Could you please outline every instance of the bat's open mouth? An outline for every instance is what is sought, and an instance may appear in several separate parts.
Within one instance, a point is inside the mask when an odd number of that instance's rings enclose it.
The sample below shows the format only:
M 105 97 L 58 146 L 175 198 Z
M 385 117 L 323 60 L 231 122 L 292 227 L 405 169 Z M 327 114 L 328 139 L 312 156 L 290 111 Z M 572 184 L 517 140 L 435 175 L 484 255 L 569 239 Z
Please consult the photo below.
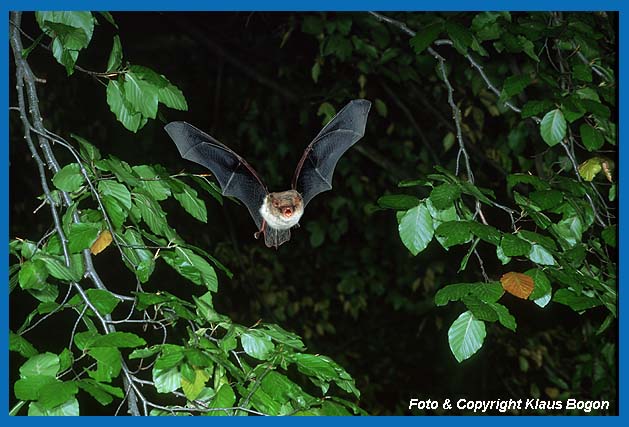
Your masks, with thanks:
M 291 217 L 293 213 L 293 209 L 289 207 L 283 209 L 283 213 L 284 217 L 289 218 Z

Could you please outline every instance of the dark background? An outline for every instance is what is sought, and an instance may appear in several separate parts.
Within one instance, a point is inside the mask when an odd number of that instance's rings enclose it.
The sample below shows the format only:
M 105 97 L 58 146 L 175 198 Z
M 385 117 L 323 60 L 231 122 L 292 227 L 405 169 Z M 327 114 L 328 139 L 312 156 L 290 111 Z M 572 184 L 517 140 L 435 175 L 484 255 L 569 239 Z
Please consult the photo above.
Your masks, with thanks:
M 205 193 L 209 223 L 199 223 L 170 200 L 165 204 L 169 222 L 185 240 L 208 250 L 235 274 L 231 280 L 219 271 L 219 292 L 214 299 L 218 311 L 247 326 L 259 320 L 278 324 L 303 336 L 310 352 L 328 355 L 351 373 L 362 393 L 360 406 L 373 414 L 405 414 L 409 398 L 453 399 L 524 398 L 537 396 L 546 400 L 557 391 L 578 398 L 607 398 L 615 401 L 615 372 L 611 371 L 608 388 L 594 391 L 591 379 L 573 383 L 584 355 L 598 355 L 605 344 L 616 340 L 615 326 L 599 337 L 593 334 L 606 315 L 602 307 L 580 316 L 563 305 L 550 303 L 545 310 L 507 295 L 502 300 L 518 321 L 517 334 L 491 323 L 483 349 L 469 360 L 458 364 L 448 348 L 447 330 L 464 306 L 434 307 L 434 292 L 448 283 L 483 280 L 473 256 L 465 272 L 456 273 L 467 247 L 454 247 L 447 252 L 435 242 L 415 258 L 401 244 L 394 212 L 374 209 L 377 199 L 384 194 L 405 192 L 426 198 L 428 189 L 397 189 L 397 182 L 431 173 L 436 162 L 454 171 L 457 147 L 445 150 L 441 140 L 454 126 L 443 83 L 437 77 L 432 57 L 412 59 L 419 79 L 396 81 L 390 76 L 400 71 L 384 64 L 367 76 L 364 98 L 383 100 L 389 109 L 385 118 L 372 107 L 364 139 L 340 160 L 334 179 L 334 190 L 314 199 L 290 242 L 274 251 L 253 238 L 255 226 L 244 208 L 227 199 L 222 206 Z M 120 34 L 125 61 L 149 67 L 164 75 L 184 92 L 189 106 L 187 113 L 160 108 L 160 120 L 152 120 L 136 134 L 128 133 L 108 109 L 103 84 L 79 70 L 69 77 L 48 51 L 38 48 L 28 57 L 35 74 L 47 82 L 38 86 L 41 109 L 49 129 L 67 138 L 71 132 L 86 137 L 106 155 L 113 155 L 133 165 L 159 163 L 171 171 L 205 172 L 200 166 L 181 159 L 162 126 L 170 120 L 184 120 L 203 129 L 245 157 L 265 179 L 270 190 L 286 190 L 301 152 L 324 124 L 317 108 L 325 101 L 340 109 L 348 100 L 360 97 L 358 59 L 336 60 L 327 56 L 318 82 L 314 84 L 310 71 L 321 50 L 316 37 L 303 31 L 304 13 L 113 13 L 119 31 L 100 17 L 90 47 L 79 55 L 79 66 L 95 71 L 104 71 L 114 33 Z M 514 127 L 504 115 L 484 115 L 481 138 L 471 142 L 472 167 L 479 185 L 495 190 L 498 199 L 506 200 L 505 175 L 532 167 L 539 145 L 520 143 L 537 135 L 533 122 Z M 36 210 L 41 192 L 35 166 L 20 136 L 22 130 L 16 113 L 10 113 L 10 236 L 38 240 L 50 227 L 47 209 Z M 407 36 L 381 24 L 375 29 L 374 19 L 363 13 L 344 15 L 352 19 L 352 34 L 383 40 L 406 56 L 412 55 Z M 467 78 L 471 69 L 462 56 L 444 46 L 456 95 L 464 107 L 486 108 Z M 96 267 L 111 290 L 130 288 L 135 281 L 113 250 L 96 256 Z M 185 297 L 199 292 L 160 262 L 146 289 L 164 289 Z M 531 267 L 523 261 L 501 267 L 489 246 L 480 245 L 487 273 L 495 281 L 505 272 Z M 15 330 L 32 307 L 18 297 L 11 301 L 11 330 Z M 489 75 L 517 63 L 519 59 L 496 56 L 484 64 Z M 50 329 L 35 331 L 28 338 L 43 348 L 59 339 Z M 489 223 L 506 231 L 509 219 L 500 212 L 487 211 Z M 40 34 L 32 14 L 23 15 L 23 29 L 32 36 Z M 453 14 L 452 18 L 468 23 L 473 14 Z M 56 319 L 62 332 L 71 320 Z M 332 22 L 339 14 L 316 15 Z M 11 106 L 16 104 L 14 90 L 10 90 Z M 462 120 L 474 128 L 471 115 Z M 492 156 L 492 150 L 504 151 L 504 156 Z

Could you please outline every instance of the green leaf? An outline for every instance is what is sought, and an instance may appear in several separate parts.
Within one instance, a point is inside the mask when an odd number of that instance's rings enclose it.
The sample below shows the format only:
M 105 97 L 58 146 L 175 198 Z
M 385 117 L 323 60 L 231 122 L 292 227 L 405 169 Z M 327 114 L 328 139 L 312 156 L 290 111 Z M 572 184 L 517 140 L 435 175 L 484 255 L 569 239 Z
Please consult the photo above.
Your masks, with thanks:
M 582 117 L 586 111 L 582 104 L 580 99 L 574 95 L 563 99 L 561 107 L 567 121 L 571 123 Z
M 448 285 L 440 289 L 435 295 L 435 304 L 438 306 L 446 305 L 450 301 L 457 301 L 469 295 L 474 295 L 484 302 L 495 302 L 499 300 L 505 292 L 500 282 L 491 282 L 487 283 L 479 282 L 474 283 L 461 283 Z
M 181 275 L 198 285 L 204 285 L 211 291 L 217 292 L 218 282 L 214 268 L 201 257 L 190 250 L 185 248 L 178 247 L 173 251 L 162 251 L 161 255 L 165 261 Z
M 129 130 L 136 133 L 144 124 L 143 116 L 129 104 L 125 97 L 123 86 L 119 81 L 110 80 L 107 86 L 106 94 L 107 96 L 107 102 L 111 110 L 119 121 Z
M 127 246 L 122 249 L 128 259 L 132 264 L 127 266 L 134 272 L 141 283 L 146 283 L 150 277 L 154 270 L 155 264 L 153 253 L 147 249 L 141 235 L 135 229 L 129 228 L 123 233 L 122 238 Z
M 131 194 L 125 185 L 119 183 L 111 180 L 101 181 L 98 184 L 98 190 L 101 195 L 105 196 L 109 196 L 115 200 L 123 207 L 127 209 L 131 209 Z
M 117 29 L 118 29 L 118 27 L 114 20 L 113 16 L 108 12 L 106 11 L 99 11 L 98 13 L 102 16 L 113 26 Z
M 401 210 L 407 210 L 415 207 L 419 205 L 420 201 L 417 197 L 408 195 L 400 194 L 395 195 L 389 195 L 381 196 L 377 201 L 378 205 L 383 208 Z
M 260 360 L 267 360 L 275 347 L 271 340 L 270 336 L 263 332 L 255 329 L 250 329 L 243 333 L 240 338 L 244 351 L 250 356 Z
M 311 75 L 312 79 L 315 84 L 317 83 L 320 75 L 321 70 L 321 66 L 320 62 L 317 58 L 311 70 Z
M 88 298 L 91 303 L 98 311 L 101 316 L 104 315 L 111 314 L 117 305 L 119 304 L 120 300 L 113 295 L 110 291 L 98 289 L 87 289 L 86 294 Z
M 582 240 L 582 235 L 584 228 L 580 218 L 575 215 L 561 220 L 559 223 L 553 225 L 552 228 L 557 234 L 567 242 L 570 247 L 575 245 Z
M 539 59 L 535 52 L 535 47 L 533 43 L 529 40 L 523 36 L 520 35 L 516 37 L 521 48 L 529 57 L 539 63 Z
M 47 409 L 45 408 L 37 402 L 32 402 L 29 404 L 28 415 L 31 416 L 79 416 L 79 404 L 75 397 L 62 404 L 51 409 Z
M 416 35 L 411 38 L 409 42 L 415 53 L 416 54 L 420 54 L 432 44 L 437 38 L 443 30 L 443 22 L 434 22 L 424 27 L 421 31 L 416 33 Z
M 520 75 L 510 76 L 505 80 L 502 93 L 501 92 L 500 98 L 504 100 L 508 99 L 519 94 L 530 84 L 531 80 L 530 76 L 527 74 L 522 74 Z
M 57 23 L 76 28 L 81 29 L 88 41 L 91 40 L 94 27 L 94 19 L 90 11 L 39 11 L 35 13 L 37 22 L 45 33 L 52 37 L 54 35 L 46 21 L 50 23 Z
M 229 408 L 233 407 L 236 401 L 236 397 L 233 390 L 229 384 L 222 384 L 211 402 L 208 406 L 210 409 L 223 408 Z M 220 410 L 216 411 L 212 411 L 208 413 L 209 415 L 220 416 L 231 415 L 232 411 L 223 411 Z
M 188 105 L 185 97 L 182 91 L 178 87 L 170 83 L 164 87 L 158 88 L 158 101 L 170 108 L 182 111 L 188 111 Z
M 511 260 L 511 258 L 505 255 L 503 250 L 501 246 L 497 246 L 496 249 L 496 255 L 499 260 L 500 260 L 502 265 L 504 265 L 508 264 Z
M 68 247 L 71 253 L 78 253 L 85 249 L 89 248 L 97 238 L 100 231 L 100 225 L 92 223 L 74 223 L 69 225 L 69 232 L 66 236 L 68 240 Z
M 552 299 L 556 302 L 566 305 L 573 309 L 575 311 L 580 312 L 603 304 L 602 302 L 594 298 L 588 296 L 584 294 L 578 295 L 573 291 L 569 289 L 560 289 L 556 291 Z
M 120 206 L 119 202 L 111 196 L 103 196 L 101 199 L 103 205 L 111 223 L 114 229 L 120 229 L 124 223 L 128 215 L 128 211 Z
M 444 239 L 440 242 L 444 248 L 448 248 L 452 246 L 469 242 L 471 240 L 472 236 L 469 223 L 466 221 L 449 221 L 441 224 L 435 229 L 435 235 Z
M 452 206 L 455 200 L 459 198 L 461 193 L 459 187 L 453 184 L 446 183 L 435 187 L 432 190 L 429 198 L 435 208 L 439 210 L 444 210 Z
M 75 134 L 70 134 L 70 136 L 78 142 L 80 146 L 80 153 L 84 160 L 89 161 L 95 161 L 100 159 L 101 155 L 99 151 L 95 146 L 85 139 Z
M 40 397 L 42 388 L 47 385 L 57 382 L 54 376 L 42 375 L 33 375 L 27 377 L 18 379 L 13 386 L 13 390 L 16 398 L 22 400 L 36 400 Z
M 305 348 L 303 342 L 299 336 L 293 333 L 287 331 L 281 327 L 277 325 L 273 324 L 265 324 L 264 326 L 266 334 L 272 337 L 276 341 L 290 347 L 294 348 L 298 350 L 304 350 Z
M 19 272 L 19 284 L 22 289 L 41 289 L 45 286 L 48 273 L 45 263 L 37 258 L 23 263 Z
M 32 357 L 38 354 L 38 352 L 34 346 L 22 336 L 10 331 L 9 340 L 9 351 L 17 352 L 22 356 L 26 358 Z
M 333 54 L 342 61 L 345 61 L 350 58 L 352 53 L 353 47 L 351 42 L 349 38 L 343 36 L 338 34 L 334 34 L 327 37 L 324 42 L 322 51 L 322 55 L 325 56 Z
M 63 42 L 58 38 L 54 38 L 52 45 L 52 50 L 53 56 L 59 63 L 65 67 L 67 75 L 70 76 L 74 72 L 74 68 L 76 61 L 78 58 L 78 50 L 70 50 L 64 47 Z
M 398 229 L 400 237 L 403 243 L 412 254 L 416 255 L 425 249 L 432 239 L 434 234 L 433 221 L 429 211 L 425 204 L 422 203 L 406 212 L 401 218 Z
M 59 357 L 55 354 L 48 352 L 36 355 L 28 359 L 19 369 L 21 378 L 26 378 L 32 376 L 45 376 L 54 377 L 59 371 L 60 366 Z
M 141 179 L 139 186 L 145 190 L 153 198 L 158 201 L 166 200 L 171 195 L 171 191 L 165 180 L 162 180 L 152 167 L 147 165 L 140 165 L 138 166 L 134 166 L 132 169 Z
M 142 66 L 136 65 L 131 65 L 128 70 L 133 73 L 138 79 L 143 80 L 156 87 L 161 89 L 166 87 L 171 83 L 163 75 L 159 74 L 150 68 Z
M 325 102 L 320 105 L 318 110 L 317 112 L 317 116 L 324 116 L 323 123 L 324 126 L 326 124 L 335 116 L 336 112 L 335 108 L 329 103 Z
M 310 15 L 306 15 L 303 19 L 302 25 L 301 27 L 303 32 L 308 34 L 315 35 L 315 36 L 323 32 L 324 28 L 323 25 L 323 21 L 319 17 Z
M 531 244 L 515 235 L 511 234 L 504 234 L 502 238 L 501 245 L 502 250 L 505 256 L 511 257 L 516 256 L 527 256 L 531 251 Z
M 448 331 L 448 339 L 450 348 L 456 359 L 459 363 L 467 359 L 477 352 L 482 347 L 484 339 L 486 335 L 485 323 L 476 319 L 469 310 L 463 313 L 453 322 Z
M 78 163 L 71 163 L 59 170 L 53 177 L 53 184 L 62 191 L 71 192 L 77 191 L 84 183 L 84 178 L 82 174 Z
M 528 299 L 534 301 L 539 299 L 545 296 L 550 294 L 552 290 L 550 281 L 541 269 L 537 268 L 531 268 L 523 273 L 533 278 L 534 282 L 534 288 Z
M 202 200 L 197 197 L 197 192 L 190 186 L 180 181 L 182 191 L 174 193 L 174 197 L 189 214 L 200 221 L 207 223 L 207 212 L 205 204 Z
M 113 397 L 122 398 L 124 397 L 124 392 L 119 387 L 115 387 L 89 379 L 82 379 L 77 382 L 78 387 L 85 391 L 89 394 L 102 405 L 108 405 L 113 401 Z
M 515 332 L 517 325 L 515 318 L 513 317 L 505 306 L 501 304 L 493 302 L 495 303 L 487 303 L 497 313 L 499 322 L 505 327 L 511 331 Z
M 75 382 L 71 381 L 63 382 L 59 381 L 54 381 L 41 387 L 39 395 L 38 404 L 45 409 L 50 410 L 74 397 L 78 391 L 78 388 Z
M 545 99 L 540 101 L 536 100 L 530 101 L 524 104 L 522 108 L 521 115 L 522 118 L 526 118 L 530 117 L 535 116 L 549 110 L 553 107 L 553 103 L 549 100 Z
M 122 366 L 121 363 L 121 352 L 115 347 L 94 347 L 89 349 L 88 354 L 97 361 L 97 367 L 96 371 L 88 371 L 88 374 L 97 381 L 102 382 L 111 382 L 112 379 L 118 377 L 121 371 Z
M 584 145 L 588 151 L 595 151 L 599 149 L 603 146 L 604 142 L 604 138 L 600 131 L 584 122 L 579 128 L 582 141 Z
M 540 125 L 540 132 L 544 141 L 551 147 L 559 143 L 565 137 L 567 126 L 566 121 L 560 109 L 556 109 L 549 112 L 544 116 Z
M 388 111 L 386 104 L 380 99 L 376 97 L 375 104 L 375 108 L 378 114 L 383 117 L 387 117 Z
M 507 176 L 507 186 L 510 192 L 515 185 L 522 184 L 528 184 L 533 186 L 537 190 L 546 190 L 551 188 L 548 182 L 536 176 L 527 174 L 511 174 Z
M 547 210 L 555 207 L 559 205 L 563 200 L 563 193 L 557 190 L 541 190 L 529 193 L 528 197 L 542 210 Z
M 155 366 L 152 373 L 156 389 L 160 393 L 170 393 L 178 389 L 181 385 L 181 375 L 178 368 L 176 367 L 166 369 L 162 369 Z
M 36 47 L 40 45 L 41 41 L 44 37 L 44 33 L 41 33 L 32 43 L 31 45 L 26 48 L 22 51 L 22 58 L 27 59 L 29 55 Z
M 586 82 L 592 82 L 592 70 L 590 66 L 586 64 L 575 64 L 572 69 L 572 74 L 575 79 L 580 80 Z
M 105 335 L 99 335 L 92 338 L 85 346 L 86 349 L 111 347 L 120 348 L 133 348 L 146 345 L 146 341 L 142 338 L 133 333 L 116 331 L 117 332 L 112 332 Z
M 113 39 L 113 44 L 112 49 L 109 56 L 107 66 L 107 72 L 117 71 L 121 64 L 123 56 L 121 44 L 119 36 L 115 35 Z
M 616 247 L 617 237 L 617 225 L 612 225 L 607 227 L 601 232 L 601 236 L 605 243 L 610 246 L 615 248 Z
M 469 221 L 468 224 L 471 232 L 476 236 L 482 240 L 498 247 L 500 245 L 502 233 L 494 227 L 489 225 L 482 224 L 474 221 Z
M 556 264 L 555 260 L 550 252 L 542 246 L 537 244 L 533 244 L 530 251 L 528 257 L 531 261 L 541 265 L 554 265 Z
M 140 181 L 127 162 L 120 160 L 113 156 L 109 156 L 109 158 L 101 160 L 95 163 L 95 165 L 98 169 L 113 172 L 118 180 L 130 186 L 140 186 Z
M 42 260 L 45 264 L 49 274 L 58 279 L 68 281 L 79 281 L 82 275 L 78 269 L 74 270 L 66 266 L 60 257 L 55 257 L 48 255 L 42 255 L 37 255 L 37 259 Z
M 462 301 L 466 307 L 472 314 L 475 318 L 482 321 L 493 322 L 498 321 L 498 315 L 494 309 L 487 303 L 481 300 L 477 297 L 473 295 L 469 295 L 462 298 Z
M 445 25 L 446 31 L 452 40 L 454 44 L 455 49 L 462 54 L 466 53 L 468 47 L 472 44 L 473 40 L 473 36 L 471 32 L 465 27 L 452 20 L 448 20 Z
M 299 371 L 308 376 L 312 382 L 320 387 L 323 393 L 327 392 L 329 385 L 329 381 L 333 381 L 342 389 L 349 393 L 353 393 L 356 397 L 360 397 L 360 393 L 355 386 L 355 382 L 349 374 L 341 367 L 328 357 L 324 356 L 299 353 L 295 353 L 291 357 L 297 365 Z
M 168 225 L 166 219 L 166 214 L 155 200 L 147 193 L 142 192 L 139 189 L 133 192 L 133 196 L 135 203 L 135 205 L 138 209 L 144 221 L 152 232 L 158 235 L 166 235 L 168 232 Z
M 132 72 L 129 72 L 124 75 L 124 97 L 133 111 L 141 113 L 144 117 L 155 118 L 157 113 L 158 103 L 158 87 L 145 80 L 141 80 L 139 75 L 137 75 Z
M 313 248 L 316 248 L 322 245 L 325 240 L 325 230 L 323 226 L 318 222 L 309 222 L 306 227 L 306 228 L 310 234 L 310 243 Z
M 542 308 L 543 308 L 550 302 L 552 295 L 552 293 L 549 293 L 535 300 L 534 301 L 535 304 Z
M 555 251 L 557 248 L 555 241 L 551 238 L 537 233 L 526 230 L 520 230 L 517 234 L 524 239 L 533 244 L 538 243 L 547 249 Z

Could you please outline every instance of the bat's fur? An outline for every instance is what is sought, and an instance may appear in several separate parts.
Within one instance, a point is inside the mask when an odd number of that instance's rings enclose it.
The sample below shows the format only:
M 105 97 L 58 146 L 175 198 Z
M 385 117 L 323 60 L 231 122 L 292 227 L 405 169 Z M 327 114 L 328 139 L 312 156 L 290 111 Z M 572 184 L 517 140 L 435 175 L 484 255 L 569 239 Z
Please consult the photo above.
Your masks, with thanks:
M 304 211 L 302 199 L 301 195 L 296 190 L 289 190 L 284 192 L 274 193 L 270 193 L 265 197 L 264 202 L 259 211 L 263 218 L 266 222 L 268 227 L 283 230 L 289 229 L 297 225 Z

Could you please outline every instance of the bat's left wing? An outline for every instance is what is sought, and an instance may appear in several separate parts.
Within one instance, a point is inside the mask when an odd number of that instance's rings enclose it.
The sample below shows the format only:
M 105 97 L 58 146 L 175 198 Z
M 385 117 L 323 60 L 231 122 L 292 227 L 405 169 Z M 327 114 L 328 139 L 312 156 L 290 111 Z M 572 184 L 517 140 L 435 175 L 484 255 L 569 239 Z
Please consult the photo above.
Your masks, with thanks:
M 332 177 L 339 158 L 353 145 L 363 137 L 365 130 L 367 118 L 371 104 L 368 100 L 359 99 L 350 101 L 319 133 L 306 149 L 296 169 L 293 180 L 292 187 L 302 195 L 304 207 L 316 194 L 332 189 Z

